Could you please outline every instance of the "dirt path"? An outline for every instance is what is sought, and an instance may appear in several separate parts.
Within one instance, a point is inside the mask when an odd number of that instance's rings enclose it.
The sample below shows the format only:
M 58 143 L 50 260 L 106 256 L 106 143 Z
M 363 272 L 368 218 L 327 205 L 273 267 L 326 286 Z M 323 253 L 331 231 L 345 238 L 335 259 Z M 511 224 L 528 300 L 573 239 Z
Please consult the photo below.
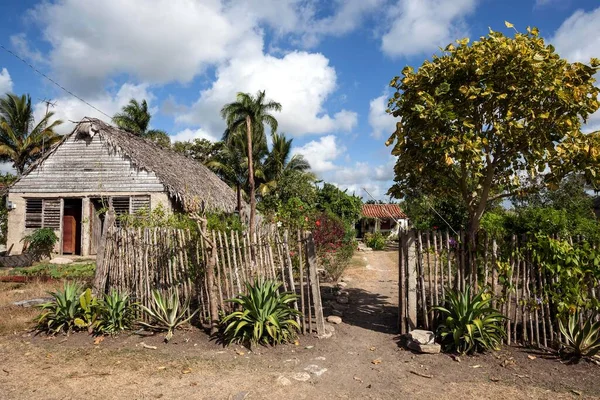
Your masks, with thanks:
M 323 286 L 326 315 L 334 308 L 343 313 L 343 323 L 335 326 L 335 335 L 329 339 L 301 337 L 298 345 L 280 346 L 276 348 L 258 348 L 251 352 L 241 347 L 223 348 L 208 340 L 205 334 L 196 330 L 177 333 L 172 344 L 164 345 L 159 337 L 141 338 L 135 335 L 107 338 L 95 346 L 91 337 L 81 334 L 51 339 L 20 334 L 0 337 L 0 399 L 176 399 L 180 398 L 233 399 L 293 398 L 298 399 L 430 399 L 472 398 L 476 399 L 589 398 L 600 395 L 599 368 L 590 364 L 565 365 L 556 360 L 510 348 L 488 355 L 464 358 L 459 363 L 446 355 L 415 355 L 398 347 L 396 334 L 397 282 L 396 252 L 358 253 L 345 278 L 348 284 L 349 305 L 338 304 L 327 285 Z M 142 342 L 157 349 L 143 348 Z

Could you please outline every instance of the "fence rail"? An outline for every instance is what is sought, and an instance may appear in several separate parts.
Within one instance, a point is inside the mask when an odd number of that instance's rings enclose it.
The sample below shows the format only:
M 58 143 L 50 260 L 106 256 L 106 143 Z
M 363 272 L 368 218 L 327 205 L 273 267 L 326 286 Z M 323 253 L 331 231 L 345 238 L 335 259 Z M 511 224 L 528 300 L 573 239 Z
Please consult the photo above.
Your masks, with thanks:
M 506 316 L 507 344 L 515 343 L 537 347 L 558 347 L 562 340 L 558 326 L 557 304 L 553 303 L 552 294 L 562 290 L 556 277 L 535 257 L 528 245 L 528 238 L 514 238 L 501 244 L 485 235 L 479 235 L 473 248 L 469 248 L 467 239 L 463 233 L 456 235 L 438 231 L 422 232 L 412 230 L 399 234 L 399 327 L 401 334 L 417 327 L 435 330 L 439 321 L 432 307 L 443 303 L 447 288 L 464 289 L 468 284 L 476 291 L 485 290 L 491 297 L 492 305 Z M 595 299 L 600 298 L 600 282 L 596 277 L 590 276 L 584 297 Z
M 229 313 L 234 306 L 226 300 L 246 292 L 245 283 L 258 279 L 269 279 L 281 283 L 283 290 L 297 293 L 299 297 L 294 306 L 302 314 L 298 319 L 303 333 L 324 334 L 324 322 L 313 239 L 310 232 L 294 232 L 282 231 L 272 226 L 261 229 L 252 239 L 248 233 L 164 228 L 119 228 L 112 226 L 104 232 L 98 258 L 94 287 L 97 292 L 109 292 L 112 288 L 129 293 L 141 304 L 148 306 L 152 303 L 152 291 L 156 289 L 164 293 L 171 289 L 178 290 L 181 302 L 191 298 L 194 309 L 198 309 L 201 322 L 210 324 L 214 329 L 220 312 Z

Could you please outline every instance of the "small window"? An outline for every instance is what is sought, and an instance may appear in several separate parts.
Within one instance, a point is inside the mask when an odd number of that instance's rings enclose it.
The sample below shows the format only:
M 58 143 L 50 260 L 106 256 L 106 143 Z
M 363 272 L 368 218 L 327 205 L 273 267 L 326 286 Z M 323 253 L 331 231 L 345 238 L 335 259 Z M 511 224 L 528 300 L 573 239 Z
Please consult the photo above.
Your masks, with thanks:
M 35 229 L 42 228 L 43 224 L 43 199 L 38 199 L 30 198 L 26 200 L 25 226 L 25 227 Z

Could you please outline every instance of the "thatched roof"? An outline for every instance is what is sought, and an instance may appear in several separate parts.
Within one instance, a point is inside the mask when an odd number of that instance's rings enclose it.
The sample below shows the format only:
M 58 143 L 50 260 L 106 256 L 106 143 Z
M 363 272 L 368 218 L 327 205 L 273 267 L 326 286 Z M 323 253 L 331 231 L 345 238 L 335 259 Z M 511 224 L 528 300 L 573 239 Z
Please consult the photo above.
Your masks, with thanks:
M 101 136 L 108 145 L 130 159 L 135 167 L 154 173 L 165 187 L 171 197 L 178 201 L 186 211 L 197 211 L 199 207 L 204 206 L 206 210 L 217 211 L 234 212 L 237 206 L 236 192 L 205 166 L 198 162 L 172 150 L 161 147 L 150 141 L 131 133 L 112 126 L 98 119 L 86 117 L 78 123 L 72 133 L 65 136 L 62 141 L 57 144 L 55 148 L 59 147 L 67 139 L 74 134 L 78 135 L 82 134 L 93 136 L 97 134 Z M 32 166 L 26 174 L 38 165 L 54 151 L 50 151 L 41 159 Z

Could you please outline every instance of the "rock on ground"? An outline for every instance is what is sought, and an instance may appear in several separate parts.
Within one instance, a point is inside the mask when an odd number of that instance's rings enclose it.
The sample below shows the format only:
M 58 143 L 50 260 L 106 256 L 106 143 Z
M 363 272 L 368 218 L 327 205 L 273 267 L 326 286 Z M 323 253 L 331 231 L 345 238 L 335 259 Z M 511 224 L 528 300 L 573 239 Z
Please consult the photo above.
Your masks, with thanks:
M 334 324 L 339 324 L 343 321 L 342 320 L 340 316 L 332 315 L 331 315 L 326 318 L 327 322 Z
M 74 261 L 70 259 L 63 257 L 57 257 L 50 260 L 49 261 L 50 264 L 54 264 L 61 265 L 70 264 Z
M 431 331 L 416 329 L 408 332 L 408 338 L 414 342 L 425 345 L 429 344 L 433 344 L 435 341 L 435 334 Z

